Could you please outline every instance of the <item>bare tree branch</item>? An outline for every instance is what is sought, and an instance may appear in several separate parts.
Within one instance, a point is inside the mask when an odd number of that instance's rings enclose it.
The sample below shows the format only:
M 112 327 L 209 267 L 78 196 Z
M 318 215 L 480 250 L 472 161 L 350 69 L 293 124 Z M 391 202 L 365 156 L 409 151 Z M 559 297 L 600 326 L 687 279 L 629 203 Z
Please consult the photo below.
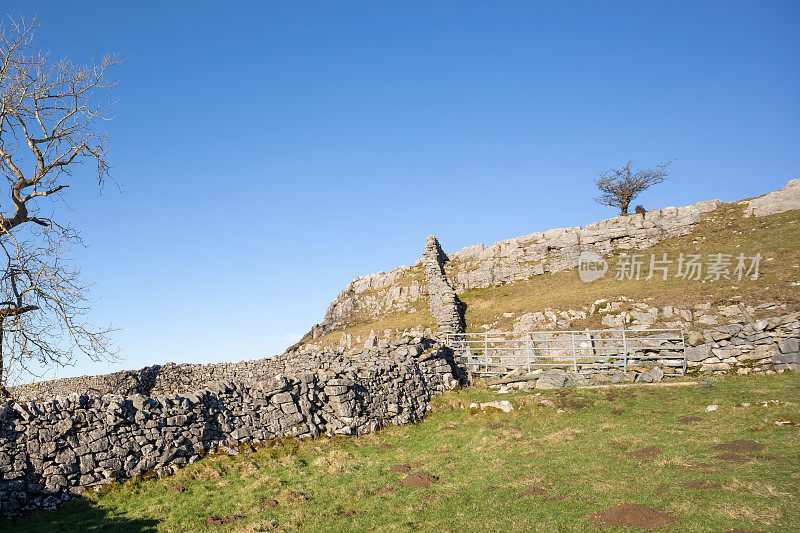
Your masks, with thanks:
M 595 200 L 602 205 L 606 205 L 620 209 L 620 215 L 627 215 L 630 204 L 640 193 L 657 184 L 669 179 L 667 168 L 674 160 L 660 163 L 652 169 L 632 169 L 633 161 L 629 161 L 621 169 L 610 169 L 600 174 L 594 181 L 601 193 Z
M 34 36 L 39 27 L 37 21 L 9 18 L 0 25 L 0 172 L 6 179 L 0 182 L 0 198 L 11 198 L 9 203 L 0 202 L 0 257 L 5 256 L 5 268 L 0 279 L 0 390 L 4 390 L 11 374 L 49 366 L 70 364 L 79 354 L 95 359 L 113 357 L 108 328 L 98 328 L 81 319 L 88 310 L 88 285 L 81 282 L 78 271 L 70 265 L 70 248 L 83 244 L 77 232 L 68 225 L 56 223 L 53 216 L 43 216 L 45 197 L 60 199 L 75 171 L 86 162 L 92 162 L 94 178 L 100 188 L 109 177 L 108 136 L 99 123 L 111 118 L 108 94 L 117 82 L 110 77 L 111 70 L 122 61 L 116 54 L 106 54 L 98 61 L 85 65 L 75 65 L 67 60 L 53 61 L 49 53 L 33 48 Z

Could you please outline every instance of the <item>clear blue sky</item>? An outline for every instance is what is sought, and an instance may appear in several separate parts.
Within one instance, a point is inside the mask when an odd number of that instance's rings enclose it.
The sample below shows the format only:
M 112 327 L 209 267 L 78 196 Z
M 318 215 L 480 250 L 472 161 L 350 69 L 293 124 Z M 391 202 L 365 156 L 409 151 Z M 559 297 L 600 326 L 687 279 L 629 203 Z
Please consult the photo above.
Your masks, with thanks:
M 130 57 L 117 71 L 117 117 L 111 124 L 113 173 L 125 189 L 97 195 L 89 186 L 70 189 L 71 217 L 91 246 L 78 256 L 85 277 L 95 282 L 93 320 L 116 325 L 123 363 L 116 365 L 82 363 L 58 372 L 59 377 L 163 363 L 237 361 L 278 353 L 321 318 L 328 303 L 354 277 L 412 262 L 421 255 L 426 235 L 435 233 L 448 251 L 556 227 L 580 225 L 615 214 L 593 202 L 593 176 L 630 158 L 645 166 L 674 157 L 674 179 L 641 197 L 648 209 L 718 198 L 731 200 L 763 194 L 800 175 L 800 7 L 798 2 L 225 2 L 59 2 L 4 2 L 7 14 L 37 14 L 43 26 L 38 43 L 58 56 L 82 61 L 110 49 Z

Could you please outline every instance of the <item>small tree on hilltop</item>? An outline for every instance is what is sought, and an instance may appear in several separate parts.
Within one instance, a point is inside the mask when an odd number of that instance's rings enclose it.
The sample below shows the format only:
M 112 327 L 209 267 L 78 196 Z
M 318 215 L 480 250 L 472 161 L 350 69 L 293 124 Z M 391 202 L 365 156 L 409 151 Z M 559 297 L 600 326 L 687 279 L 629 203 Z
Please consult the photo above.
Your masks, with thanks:
M 83 320 L 88 302 L 87 285 L 81 282 L 78 270 L 71 265 L 70 248 L 82 244 L 76 231 L 65 220 L 57 220 L 74 172 L 86 161 L 96 168 L 89 171 L 100 188 L 108 175 L 108 135 L 98 124 L 109 117 L 108 90 L 116 84 L 108 78 L 108 71 L 121 61 L 116 55 L 105 55 L 97 62 L 79 66 L 65 60 L 52 60 L 48 54 L 33 48 L 33 36 L 38 27 L 36 21 L 6 19 L 0 26 L 0 172 L 5 179 L 0 179 L 0 393 L 6 396 L 10 372 L 16 375 L 22 372 L 71 363 L 76 355 L 85 355 L 95 360 L 112 356 L 108 329 L 98 328 Z
M 626 165 L 619 169 L 610 169 L 600 174 L 594 181 L 600 191 L 600 195 L 594 199 L 602 205 L 618 208 L 621 215 L 627 215 L 630 204 L 640 193 L 657 184 L 669 179 L 667 168 L 673 161 L 662 162 L 651 169 L 631 169 L 633 161 L 628 161 Z

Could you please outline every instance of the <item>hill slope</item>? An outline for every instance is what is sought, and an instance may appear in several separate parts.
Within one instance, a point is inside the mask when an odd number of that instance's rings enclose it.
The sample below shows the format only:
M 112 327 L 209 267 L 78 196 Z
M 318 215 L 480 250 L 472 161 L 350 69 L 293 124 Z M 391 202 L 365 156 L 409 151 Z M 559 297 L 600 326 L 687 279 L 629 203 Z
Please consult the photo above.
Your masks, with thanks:
M 632 327 L 659 326 L 698 328 L 723 321 L 729 316 L 741 317 L 741 310 L 733 309 L 741 302 L 752 316 L 763 310 L 781 308 L 791 311 L 800 308 L 800 238 L 796 230 L 800 214 L 800 178 L 782 189 L 754 199 L 724 204 L 718 200 L 615 218 L 580 227 L 555 229 L 499 242 L 490 246 L 474 245 L 450 254 L 445 273 L 466 306 L 467 331 L 563 329 L 618 326 L 625 324 Z M 339 345 L 350 348 L 361 345 L 373 330 L 387 339 L 409 331 L 436 329 L 427 307 L 427 289 L 421 259 L 412 266 L 402 266 L 386 273 L 380 272 L 353 280 L 330 305 L 324 318 L 297 345 Z M 676 277 L 680 256 L 699 255 L 706 268 L 716 257 L 732 262 L 718 279 L 704 271 L 698 281 Z M 581 251 L 592 250 L 605 257 L 610 266 L 605 278 L 591 283 L 580 282 L 577 267 Z M 641 253 L 642 269 L 639 279 L 614 279 L 633 253 Z M 749 268 L 753 257 L 759 256 L 758 276 L 737 276 L 736 267 L 742 253 Z M 656 262 L 666 255 L 668 275 L 665 281 L 661 272 L 647 280 L 652 253 Z

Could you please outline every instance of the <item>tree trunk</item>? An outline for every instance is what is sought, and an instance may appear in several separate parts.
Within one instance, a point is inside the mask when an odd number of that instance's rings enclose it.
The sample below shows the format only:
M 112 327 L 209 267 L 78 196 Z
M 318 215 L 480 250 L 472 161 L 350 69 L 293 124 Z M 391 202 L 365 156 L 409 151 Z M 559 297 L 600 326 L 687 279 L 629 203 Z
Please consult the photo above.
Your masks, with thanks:
M 10 398 L 10 394 L 6 388 L 5 383 L 5 368 L 3 356 L 3 338 L 4 328 L 3 319 L 4 318 L 0 317 L 0 397 L 6 398 Z

